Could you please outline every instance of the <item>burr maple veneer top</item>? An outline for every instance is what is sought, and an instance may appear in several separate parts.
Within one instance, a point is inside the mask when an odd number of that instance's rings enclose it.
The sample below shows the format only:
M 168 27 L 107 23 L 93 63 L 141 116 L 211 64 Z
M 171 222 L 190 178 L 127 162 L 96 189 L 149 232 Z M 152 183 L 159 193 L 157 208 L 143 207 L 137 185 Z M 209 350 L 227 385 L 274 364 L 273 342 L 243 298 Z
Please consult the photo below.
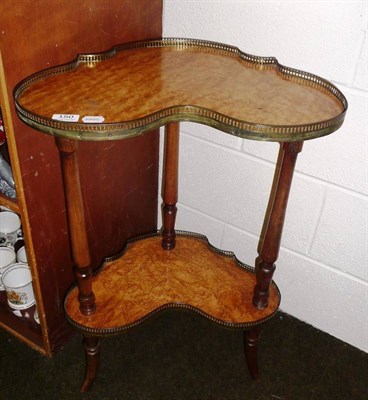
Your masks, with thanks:
M 205 41 L 178 39 L 168 39 L 122 45 L 114 48 L 108 52 L 95 55 L 81 55 L 75 62 L 39 73 L 23 81 L 14 91 L 19 115 L 27 123 L 47 133 L 82 140 L 98 140 L 123 138 L 136 135 L 169 122 L 188 120 L 206 124 L 235 135 L 256 139 L 281 141 L 310 139 L 330 133 L 338 128 L 342 123 L 347 105 L 346 100 L 340 91 L 328 82 L 316 76 L 280 65 L 275 58 L 251 56 L 233 47 Z M 54 114 L 75 114 L 80 116 L 79 122 L 71 123 L 51 120 Z M 104 118 L 103 124 L 83 123 L 84 116 L 100 116 Z

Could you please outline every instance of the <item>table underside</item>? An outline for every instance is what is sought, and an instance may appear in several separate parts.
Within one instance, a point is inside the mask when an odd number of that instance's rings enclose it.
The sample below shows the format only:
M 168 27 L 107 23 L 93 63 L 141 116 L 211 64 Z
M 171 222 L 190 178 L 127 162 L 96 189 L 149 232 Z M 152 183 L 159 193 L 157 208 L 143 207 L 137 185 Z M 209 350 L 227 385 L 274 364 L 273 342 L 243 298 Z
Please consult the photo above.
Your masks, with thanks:
M 184 232 L 178 232 L 175 249 L 169 251 L 161 248 L 161 235 L 156 234 L 135 239 L 129 242 L 121 255 L 106 260 L 101 269 L 92 280 L 93 288 L 96 298 L 96 312 L 90 317 L 82 315 L 79 310 L 78 290 L 75 286 L 68 294 L 65 303 L 67 317 L 73 326 L 84 333 L 102 336 L 121 332 L 140 323 L 149 317 L 167 308 L 182 308 L 191 310 L 221 325 L 231 328 L 249 328 L 267 320 L 278 310 L 280 295 L 275 283 L 270 286 L 269 305 L 261 311 L 252 305 L 252 295 L 256 281 L 254 269 L 238 261 L 233 253 L 216 249 L 201 235 Z

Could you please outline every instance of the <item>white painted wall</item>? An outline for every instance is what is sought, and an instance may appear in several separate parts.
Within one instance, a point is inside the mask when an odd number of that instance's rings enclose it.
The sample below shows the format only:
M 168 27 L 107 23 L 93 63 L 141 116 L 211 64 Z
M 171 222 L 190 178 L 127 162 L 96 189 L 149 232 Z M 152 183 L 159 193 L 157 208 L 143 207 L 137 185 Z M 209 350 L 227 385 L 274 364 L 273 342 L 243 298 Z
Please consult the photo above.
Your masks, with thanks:
M 349 108 L 343 129 L 327 137 L 305 143 L 304 149 L 299 158 L 292 189 L 280 255 L 275 276 L 282 293 L 282 310 L 363 350 L 368 351 L 367 220 L 367 167 L 368 152 L 367 131 L 367 4 L 363 1 L 296 1 L 164 0 L 164 36 L 201 38 L 234 45 L 251 54 L 277 57 L 280 63 L 314 73 L 330 80 L 342 90 L 349 102 Z M 177 228 L 191 230 L 206 234 L 215 246 L 234 251 L 245 263 L 254 264 L 258 237 L 273 175 L 273 169 L 278 149 L 278 144 L 246 141 L 217 132 L 210 128 L 183 122 L 181 140 L 180 195 Z

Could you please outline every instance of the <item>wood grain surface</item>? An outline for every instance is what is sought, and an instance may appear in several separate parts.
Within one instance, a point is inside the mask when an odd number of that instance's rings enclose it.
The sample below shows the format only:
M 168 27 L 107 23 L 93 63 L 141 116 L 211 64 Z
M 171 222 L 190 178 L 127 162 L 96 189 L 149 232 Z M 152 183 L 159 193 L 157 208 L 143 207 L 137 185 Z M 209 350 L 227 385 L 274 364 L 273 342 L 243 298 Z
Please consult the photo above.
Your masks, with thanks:
M 277 288 L 271 284 L 269 304 L 266 310 L 259 310 L 252 305 L 252 296 L 255 283 L 255 274 L 240 266 L 234 257 L 214 251 L 203 238 L 177 235 L 175 250 L 163 250 L 161 246 L 161 236 L 154 236 L 129 244 L 122 257 L 114 261 L 106 263 L 99 274 L 93 278 L 93 290 L 96 296 L 96 311 L 92 317 L 83 316 L 79 311 L 78 292 L 76 288 L 71 291 L 66 300 L 66 311 L 70 320 L 79 325 L 83 325 L 86 332 L 90 329 L 98 331 L 115 330 L 134 325 L 154 311 L 166 305 L 177 306 L 187 306 L 221 324 L 229 326 L 247 326 L 272 316 L 278 307 L 280 299 Z
M 202 42 L 198 45 L 180 46 L 145 47 L 124 49 L 102 61 L 90 62 L 83 60 L 70 70 L 70 65 L 60 72 L 32 82 L 20 95 L 17 101 L 22 109 L 34 116 L 51 119 L 54 114 L 78 114 L 81 119 L 85 116 L 103 116 L 105 124 L 116 124 L 124 122 L 138 121 L 150 115 L 155 115 L 152 120 L 161 118 L 156 114 L 165 111 L 163 116 L 180 114 L 180 111 L 169 110 L 179 106 L 188 106 L 203 110 L 210 110 L 210 118 L 218 119 L 223 125 L 242 126 L 236 122 L 258 125 L 296 127 L 301 125 L 318 124 L 335 118 L 344 113 L 345 109 L 342 99 L 325 86 L 321 79 L 314 78 L 305 73 L 283 69 L 278 64 L 265 66 L 263 62 L 258 63 L 246 61 L 230 51 L 215 50 Z M 182 111 L 183 115 L 177 115 L 177 119 L 191 119 L 191 111 Z M 87 128 L 79 121 L 80 131 Z M 257 125 L 246 129 L 258 131 Z M 212 117 L 211 112 L 218 116 Z

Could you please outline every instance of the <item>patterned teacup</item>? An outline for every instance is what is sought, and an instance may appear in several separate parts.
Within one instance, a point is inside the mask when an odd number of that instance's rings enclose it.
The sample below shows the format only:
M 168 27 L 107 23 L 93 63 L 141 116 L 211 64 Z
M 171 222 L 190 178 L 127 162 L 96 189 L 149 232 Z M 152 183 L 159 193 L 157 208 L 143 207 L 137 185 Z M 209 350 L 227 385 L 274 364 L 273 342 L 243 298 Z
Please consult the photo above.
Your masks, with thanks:
M 2 281 L 5 287 L 7 298 L 8 305 L 12 308 L 20 310 L 28 308 L 35 304 L 35 299 L 32 284 L 32 278 L 29 266 L 25 264 L 19 263 L 15 263 L 3 273 Z

